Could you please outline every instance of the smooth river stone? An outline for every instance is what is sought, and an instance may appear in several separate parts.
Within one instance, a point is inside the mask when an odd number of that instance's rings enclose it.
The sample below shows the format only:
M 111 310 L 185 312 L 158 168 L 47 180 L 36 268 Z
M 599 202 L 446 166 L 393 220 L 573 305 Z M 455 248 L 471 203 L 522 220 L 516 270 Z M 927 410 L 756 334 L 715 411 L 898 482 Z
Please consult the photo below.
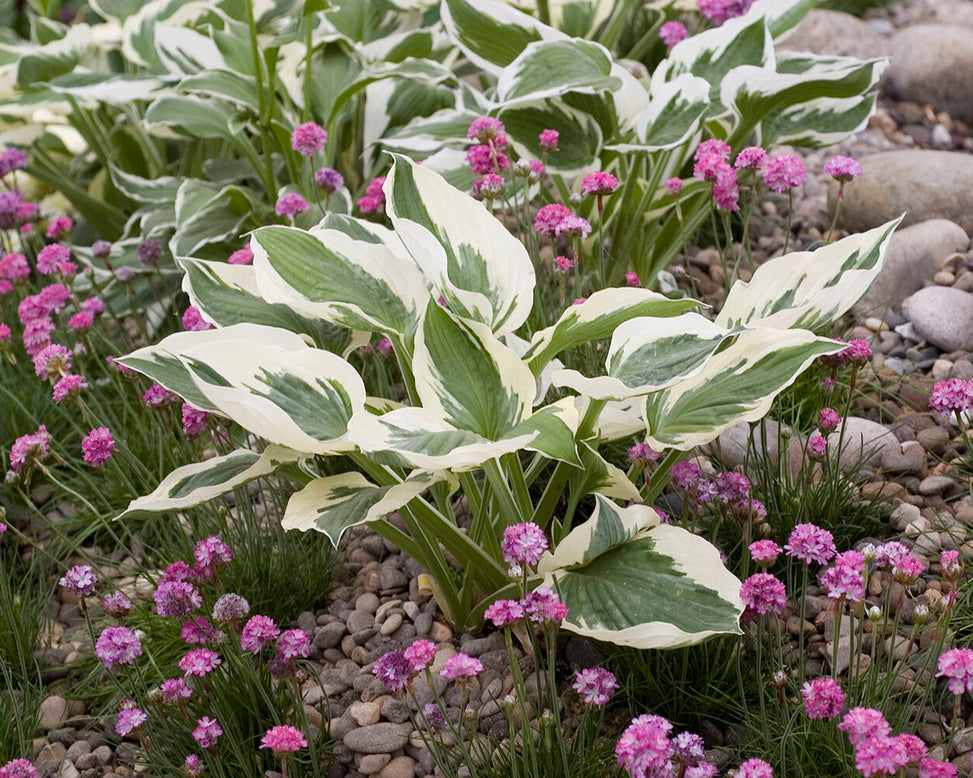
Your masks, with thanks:
M 973 295 L 954 288 L 933 286 L 919 290 L 903 303 L 903 311 L 910 319 L 916 333 L 945 352 L 958 350 L 973 351 Z

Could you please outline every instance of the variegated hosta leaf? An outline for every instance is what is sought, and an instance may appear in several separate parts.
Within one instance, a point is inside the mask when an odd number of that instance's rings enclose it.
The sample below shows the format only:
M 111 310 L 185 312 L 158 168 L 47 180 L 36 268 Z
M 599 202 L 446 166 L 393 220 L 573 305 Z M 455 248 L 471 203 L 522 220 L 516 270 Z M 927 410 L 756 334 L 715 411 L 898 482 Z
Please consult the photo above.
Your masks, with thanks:
M 416 390 L 424 409 L 429 410 L 450 426 L 473 432 L 487 439 L 496 440 L 521 423 L 529 414 L 536 388 L 534 376 L 513 350 L 504 345 L 485 325 L 459 318 L 438 305 L 429 305 L 417 334 L 413 362 Z
M 755 12 L 762 14 L 775 40 L 784 39 L 789 31 L 798 25 L 808 12 L 818 5 L 818 0 L 759 0 L 753 5 L 758 6 Z M 753 6 L 750 12 L 754 12 Z
M 249 324 L 239 324 L 214 330 L 177 333 L 166 338 L 157 345 L 141 349 L 119 361 L 143 373 L 182 396 L 183 383 L 166 384 L 171 377 L 170 360 L 175 357 L 187 370 L 196 389 L 216 412 L 233 420 L 246 429 L 270 441 L 299 451 L 326 454 L 349 450 L 352 446 L 347 439 L 347 423 L 354 413 L 364 408 L 365 391 L 362 379 L 351 365 L 331 352 L 309 347 L 299 335 L 281 329 Z
M 384 149 L 391 151 L 404 153 L 411 157 L 422 156 L 436 151 L 448 144 L 467 144 L 467 131 L 471 123 L 486 112 L 469 108 L 444 108 L 426 117 L 418 117 L 404 126 L 396 129 L 392 134 L 380 139 Z
M 681 299 L 671 299 L 646 289 L 622 287 L 605 289 L 594 292 L 583 304 L 569 306 L 554 324 L 536 333 L 523 357 L 537 375 L 553 356 L 572 346 L 610 336 L 620 324 L 635 317 L 644 316 L 662 317 L 678 315 L 690 308 L 702 306 L 701 302 L 689 298 Z
M 343 533 L 350 527 L 377 520 L 402 507 L 433 484 L 445 480 L 445 473 L 416 472 L 400 483 L 390 486 L 378 486 L 368 481 L 360 472 L 348 472 L 340 475 L 318 478 L 290 497 L 281 522 L 283 529 L 306 531 L 311 529 L 325 533 L 336 547 Z
M 435 413 L 423 408 L 408 407 L 394 410 L 381 416 L 376 416 L 366 411 L 358 413 L 348 422 L 349 439 L 363 451 L 370 454 L 391 455 L 393 462 L 428 471 L 445 470 L 461 472 L 480 468 L 486 461 L 527 448 L 538 435 L 537 429 L 522 434 L 493 441 L 470 431 L 450 427 Z
M 795 327 L 819 330 L 829 328 L 866 293 L 884 265 L 892 234 L 903 216 L 864 233 L 854 234 L 812 252 L 797 252 L 769 260 L 758 268 L 750 282 L 735 281 L 715 322 L 721 326 L 732 327 L 742 325 L 786 328 Z
M 177 262 L 186 272 L 183 281 L 183 290 L 189 295 L 192 305 L 198 308 L 206 320 L 221 327 L 247 322 L 285 329 L 310 336 L 317 346 L 345 357 L 352 351 L 368 342 L 368 333 L 356 333 L 346 328 L 315 318 L 304 317 L 286 305 L 269 303 L 259 296 L 254 267 L 247 265 L 231 265 L 226 263 L 182 257 Z
M 650 526 L 658 517 L 653 510 L 639 506 L 627 509 L 607 508 L 601 500 L 594 516 L 566 537 L 553 556 L 544 559 L 545 584 L 557 590 L 569 610 L 563 626 L 570 631 L 599 640 L 640 648 L 671 648 L 696 643 L 714 634 L 738 633 L 743 606 L 739 593 L 740 581 L 723 566 L 717 549 L 704 539 L 681 528 L 667 525 Z M 562 545 L 568 544 L 569 566 L 551 567 Z M 640 523 L 644 528 L 628 539 Z
M 177 229 L 170 242 L 170 250 L 177 256 L 191 256 L 204 246 L 237 237 L 244 222 L 251 217 L 253 211 L 252 192 L 234 185 L 224 187 L 194 179 L 187 179 L 180 185 L 175 202 Z
M 528 102 L 561 95 L 567 92 L 582 92 L 590 94 L 613 90 L 621 87 L 620 81 L 612 77 L 612 58 L 609 51 L 595 42 L 576 39 L 569 40 L 537 41 L 529 44 L 503 72 L 497 83 L 497 100 L 507 106 L 523 101 Z
M 230 129 L 230 122 L 234 115 L 233 104 L 212 98 L 205 99 L 186 95 L 168 95 L 156 99 L 146 110 L 144 121 L 150 127 L 155 125 L 171 127 L 177 131 L 194 138 L 217 138 L 233 140 L 233 134 Z
M 223 69 L 207 69 L 197 74 L 186 77 L 179 84 L 180 90 L 206 97 L 214 97 L 227 100 L 241 107 L 259 110 L 255 80 L 252 76 L 243 75 L 234 71 Z
M 164 84 L 158 77 L 142 74 L 112 74 L 89 72 L 73 72 L 49 80 L 44 86 L 55 94 L 71 95 L 83 102 L 93 100 L 113 106 L 122 106 L 137 100 L 152 101 Z
M 690 312 L 672 318 L 639 317 L 622 323 L 615 331 L 606 358 L 607 376 L 588 377 L 575 370 L 560 370 L 552 377 L 555 386 L 565 386 L 594 399 L 621 400 L 656 391 L 697 373 L 704 369 L 706 362 L 735 333 L 715 324 L 699 314 Z
M 596 493 L 615 499 L 641 503 L 641 496 L 637 488 L 627 476 L 625 472 L 604 459 L 596 450 L 586 443 L 580 443 L 579 452 L 582 464 L 580 474 L 575 474 L 577 480 L 574 484 L 575 492 L 581 494 Z
M 683 73 L 665 84 L 653 96 L 648 106 L 638 117 L 635 130 L 638 143 L 617 144 L 607 147 L 622 153 L 632 151 L 653 152 L 671 149 L 688 143 L 690 139 L 698 130 L 710 104 L 710 84 L 705 80 L 687 73 Z
M 532 305 L 535 280 L 534 268 L 525 247 L 481 204 L 451 186 L 438 174 L 396 154 L 395 160 L 384 185 L 388 213 L 399 236 L 434 288 L 434 295 L 443 295 L 449 308 L 458 315 L 484 323 L 498 334 L 514 331 L 525 321 Z
M 665 84 L 673 80 L 680 74 L 687 73 L 703 78 L 711 85 L 711 99 L 719 98 L 719 86 L 724 76 L 734 68 L 744 64 L 773 68 L 775 63 L 773 41 L 762 16 L 749 14 L 731 19 L 718 28 L 709 29 L 685 39 L 671 50 L 668 58 L 660 63 L 651 77 L 650 94 L 654 96 L 661 93 Z
M 511 107 L 501 106 L 499 117 L 504 123 L 511 145 L 521 157 L 528 157 L 535 153 L 537 138 L 542 130 L 553 127 L 562 127 L 558 150 L 551 153 L 547 160 L 548 169 L 566 175 L 589 171 L 596 163 L 602 147 L 603 139 L 602 129 L 595 117 L 590 114 L 566 105 L 563 101 L 551 100 L 542 100 L 535 103 L 520 103 Z M 463 157 L 463 163 L 468 165 Z
M 622 401 L 608 401 L 600 413 L 594 430 L 600 441 L 605 442 L 627 438 L 633 435 L 643 435 L 645 431 L 645 423 L 642 417 L 643 398 L 637 397 Z M 578 397 L 577 402 L 587 402 L 588 398 Z
M 775 397 L 792 382 L 817 357 L 840 350 L 843 344 L 800 329 L 757 328 L 742 331 L 728 347 L 711 357 L 702 371 L 646 398 L 645 417 L 649 433 L 645 440 L 658 451 L 668 448 L 685 451 L 714 439 L 724 430 L 742 421 L 757 421 L 768 412 Z
M 260 454 L 247 449 L 239 449 L 231 453 L 177 468 L 167 475 L 152 493 L 132 500 L 127 509 L 117 516 L 116 520 L 141 514 L 181 510 L 199 505 L 229 492 L 235 488 L 257 478 L 271 474 L 281 465 L 298 461 L 305 455 L 277 445 L 270 445 Z
M 358 240 L 339 230 L 318 230 L 306 231 L 290 227 L 271 226 L 258 229 L 251 239 L 257 284 L 260 294 L 270 302 L 286 304 L 304 316 L 321 319 L 356 330 L 378 331 L 388 334 L 402 336 L 413 332 L 429 297 L 422 275 L 412 262 L 395 254 L 383 243 Z
M 545 25 L 536 19 L 496 0 L 443 0 L 440 9 L 441 18 L 449 35 L 471 62 L 490 73 L 499 77 L 503 68 L 513 62 L 530 43 L 542 40 L 566 40 L 569 36 Z
M 186 76 L 208 70 L 227 69 L 227 64 L 213 39 L 188 27 L 169 24 L 156 24 L 154 31 L 154 39 L 156 52 L 160 62 L 169 74 L 175 76 Z
M 769 112 L 757 127 L 757 135 L 761 144 L 769 147 L 775 145 L 790 145 L 808 147 L 823 147 L 833 145 L 865 128 L 875 109 L 877 94 L 873 93 L 865 96 L 844 99 L 820 98 Z
M 456 83 L 457 78 L 453 72 L 439 63 L 431 60 L 408 57 L 404 61 L 394 62 L 378 61 L 362 70 L 358 77 L 344 88 L 335 99 L 331 111 L 332 117 L 336 117 L 347 101 L 357 93 L 371 84 L 386 79 L 401 79 L 407 82 L 434 85 L 446 83 Z
M 859 98 L 873 87 L 888 64 L 887 59 L 866 61 L 844 57 L 818 57 L 809 55 L 782 59 L 778 63 L 779 73 L 762 67 L 744 66 L 734 68 L 721 81 L 721 103 L 747 122 L 755 122 L 771 111 L 820 97 L 835 98 Z
M 583 466 L 576 446 L 575 437 L 580 419 L 578 411 L 572 398 L 565 398 L 538 410 L 508 434 L 508 436 L 519 436 L 533 431 L 538 434 L 524 447 L 529 450 L 541 453 L 551 459 L 559 460 L 578 467 Z

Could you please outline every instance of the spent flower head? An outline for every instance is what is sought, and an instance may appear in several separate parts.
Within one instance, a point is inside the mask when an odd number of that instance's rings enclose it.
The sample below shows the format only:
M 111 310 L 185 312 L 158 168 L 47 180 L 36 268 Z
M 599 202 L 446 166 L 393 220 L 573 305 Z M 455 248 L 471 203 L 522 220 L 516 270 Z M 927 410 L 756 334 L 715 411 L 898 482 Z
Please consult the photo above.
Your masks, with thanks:
M 412 664 L 406 656 L 404 650 L 393 650 L 386 653 L 375 662 L 372 668 L 372 673 L 391 691 L 399 691 L 406 688 L 414 674 Z

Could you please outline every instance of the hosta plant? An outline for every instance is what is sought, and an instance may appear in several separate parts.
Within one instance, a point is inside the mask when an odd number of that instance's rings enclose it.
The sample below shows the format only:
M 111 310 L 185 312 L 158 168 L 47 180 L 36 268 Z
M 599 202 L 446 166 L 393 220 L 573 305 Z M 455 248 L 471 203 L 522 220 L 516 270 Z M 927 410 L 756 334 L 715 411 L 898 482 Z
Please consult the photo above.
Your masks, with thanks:
M 748 284 L 735 285 L 715 323 L 694 310 L 700 303 L 633 288 L 607 288 L 570 307 L 542 329 L 527 329 L 537 283 L 528 251 L 482 204 L 454 189 L 435 172 L 397 156 L 383 188 L 393 229 L 334 215 L 310 230 L 270 225 L 251 235 L 252 267 L 184 257 L 185 290 L 214 329 L 174 334 L 121 360 L 204 410 L 230 418 L 269 444 L 179 469 L 122 515 L 185 508 L 282 466 L 307 483 L 291 497 L 282 523 L 289 529 L 324 531 L 336 544 L 347 527 L 366 522 L 419 561 L 442 608 L 459 629 L 476 627 L 490 602 L 515 590 L 499 541 L 506 526 L 532 521 L 545 529 L 552 546 L 535 569 L 516 572 L 560 590 L 568 607 L 567 630 L 641 647 L 675 646 L 739 628 L 739 582 L 723 567 L 716 548 L 686 530 L 664 524 L 650 504 L 656 491 L 640 490 L 598 450 L 607 441 L 637 435 L 665 455 L 651 488 L 658 491 L 669 465 L 733 424 L 763 417 L 773 398 L 816 358 L 843 346 L 800 326 L 826 327 L 856 302 L 880 268 L 894 223 L 814 251 L 789 255 L 765 264 Z M 388 340 L 400 373 L 402 392 L 393 397 L 369 396 L 354 350 L 371 334 Z M 562 367 L 557 356 L 584 342 L 607 339 L 603 376 L 588 376 Z M 785 296 L 775 284 L 784 266 L 793 283 Z M 458 515 L 461 492 L 471 515 Z M 560 386 L 560 399 L 548 395 L 551 385 Z

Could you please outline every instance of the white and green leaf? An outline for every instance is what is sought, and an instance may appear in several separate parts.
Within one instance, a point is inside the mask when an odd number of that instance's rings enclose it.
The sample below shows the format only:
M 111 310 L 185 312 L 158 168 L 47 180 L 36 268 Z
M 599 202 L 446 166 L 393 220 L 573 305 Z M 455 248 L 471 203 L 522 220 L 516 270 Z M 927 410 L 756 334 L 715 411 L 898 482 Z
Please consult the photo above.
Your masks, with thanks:
M 619 89 L 622 83 L 612 75 L 613 61 L 610 52 L 598 43 L 577 39 L 538 41 L 530 43 L 502 73 L 497 83 L 497 100 L 508 107 L 519 102 L 530 102 L 561 95 L 567 92 L 579 92 L 592 94 Z
M 833 98 L 818 98 L 795 105 L 773 110 L 763 118 L 756 129 L 761 143 L 767 146 L 776 145 L 789 145 L 807 147 L 826 147 L 840 142 L 866 127 L 875 110 L 877 94 L 873 93 L 865 96 L 841 99 Z
M 637 142 L 609 145 L 608 149 L 620 152 L 654 152 L 671 149 L 687 144 L 698 131 L 710 107 L 710 85 L 706 80 L 687 73 L 683 73 L 665 84 L 654 94 L 646 109 L 642 111 L 636 122 L 635 131 Z

